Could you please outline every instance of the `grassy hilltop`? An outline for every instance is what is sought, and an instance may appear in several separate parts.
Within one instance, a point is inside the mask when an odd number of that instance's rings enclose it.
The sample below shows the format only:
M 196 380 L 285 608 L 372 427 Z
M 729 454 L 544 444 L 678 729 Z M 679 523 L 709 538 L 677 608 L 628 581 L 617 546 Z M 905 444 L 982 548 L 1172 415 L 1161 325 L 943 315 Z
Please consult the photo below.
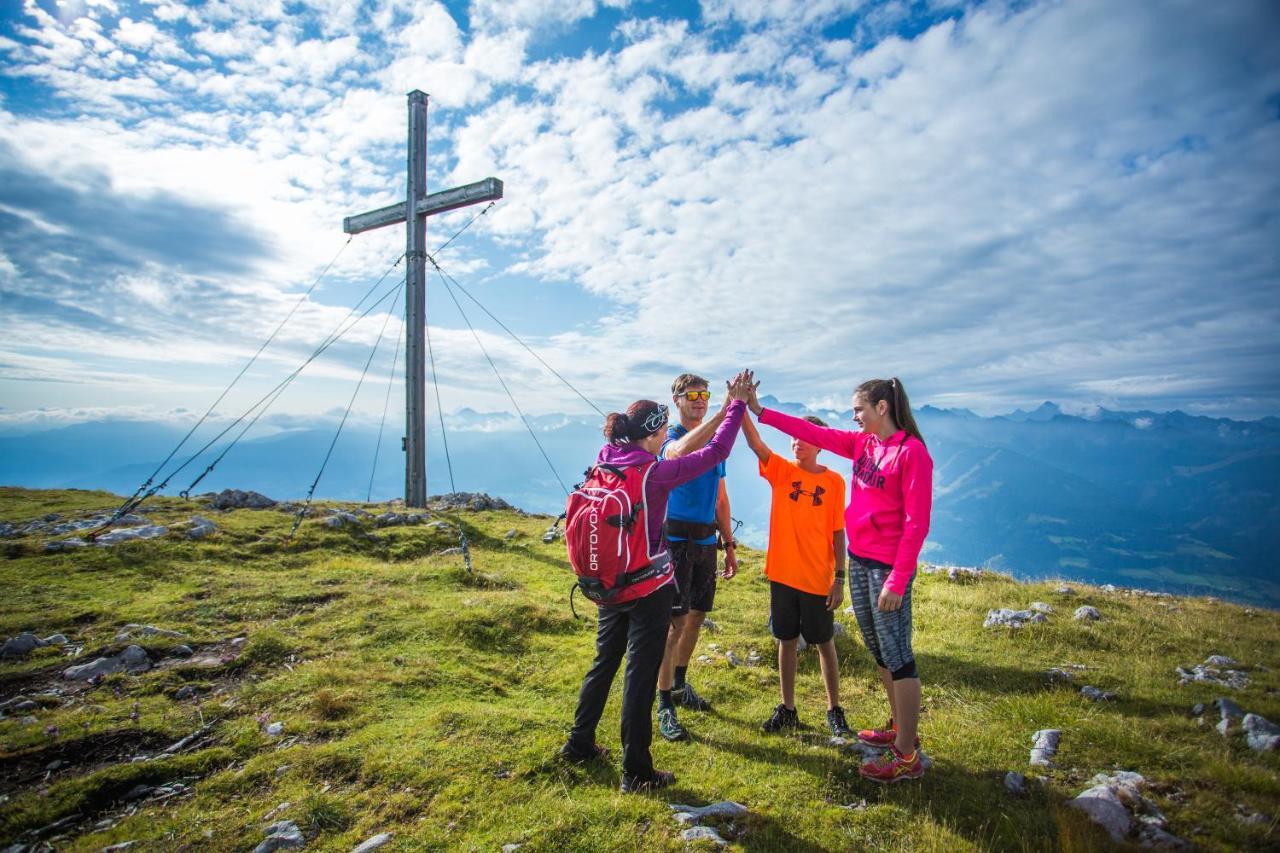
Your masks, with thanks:
M 0 635 L 64 633 L 70 641 L 0 665 L 0 702 L 22 694 L 39 707 L 0 719 L 0 846 L 41 836 L 59 850 L 92 850 L 136 840 L 130 850 L 251 850 L 275 819 L 295 820 L 311 850 L 347 851 L 376 833 L 395 833 L 384 849 L 646 850 L 686 848 L 668 804 L 737 800 L 751 811 L 730 830 L 736 850 L 1106 850 L 1107 836 L 1066 803 L 1098 772 L 1139 771 L 1175 834 L 1207 850 L 1280 846 L 1280 754 L 1248 750 L 1241 735 L 1219 736 L 1213 708 L 1198 722 L 1189 709 L 1225 694 L 1250 711 L 1280 722 L 1280 614 L 1201 599 L 1154 599 L 1077 586 L 1074 595 L 1059 595 L 1055 583 L 1020 584 L 996 575 L 963 585 L 936 574 L 917 578 L 916 645 L 925 686 L 922 736 L 935 765 L 922 781 L 883 788 L 858 779 L 855 755 L 828 745 L 816 655 L 802 654 L 797 698 L 805 732 L 774 737 L 758 730 L 778 699 L 761 553 L 744 551 L 740 577 L 720 587 L 713 633 L 705 633 L 689 677 L 716 706 L 712 713 L 681 715 L 695 737 L 687 744 L 654 743 L 657 766 L 677 772 L 676 787 L 647 797 L 618 794 L 618 680 L 598 736 L 616 755 L 610 767 L 569 767 L 554 757 L 569 727 L 578 684 L 593 654 L 593 608 L 578 598 L 579 620 L 567 608 L 570 576 L 561 543 L 541 543 L 549 518 L 508 512 L 433 513 L 433 518 L 463 524 L 471 541 L 476 573 L 465 573 L 450 526 L 330 528 L 310 517 L 286 546 L 292 515 L 274 510 L 210 511 L 197 502 L 156 498 L 149 519 L 172 528 L 163 538 L 45 554 L 46 534 L 0 539 Z M 850 616 L 839 614 L 850 631 L 839 640 L 845 709 L 854 726 L 884 722 L 884 699 Z M 120 499 L 104 492 L 0 490 L 0 521 L 22 522 L 55 512 L 69 519 L 116 506 Z M 146 648 L 154 668 L 84 686 L 61 678 L 62 669 L 120 651 L 131 642 Z M 1212 653 L 1240 660 L 1252 681 L 1243 690 L 1178 682 L 1173 668 L 1201 662 Z M 988 608 L 1024 608 L 1036 599 L 1054 605 L 1048 623 L 1015 630 L 982 628 Z M 1063 730 L 1055 769 L 1028 768 L 1031 733 L 1044 727 Z M 180 526 L 197 513 L 214 521 L 219 531 L 198 542 L 183 538 Z M 1008 795 L 1002 781 L 1008 770 L 1025 771 L 1032 780 L 1025 798 Z M 1075 686 L 1048 683 L 1046 669 L 1085 664 Z M 130 622 L 180 632 L 182 637 L 116 636 Z M 1078 694 L 1083 683 L 1118 693 L 1115 703 L 1093 703 Z M 1074 622 L 1070 615 L 1082 603 L 1099 608 L 1101 622 Z M 763 666 L 730 666 L 728 651 L 745 660 L 753 649 L 765 658 Z M 195 732 L 197 737 L 167 755 L 163 750 Z M 179 643 L 192 647 L 191 658 L 172 655 Z

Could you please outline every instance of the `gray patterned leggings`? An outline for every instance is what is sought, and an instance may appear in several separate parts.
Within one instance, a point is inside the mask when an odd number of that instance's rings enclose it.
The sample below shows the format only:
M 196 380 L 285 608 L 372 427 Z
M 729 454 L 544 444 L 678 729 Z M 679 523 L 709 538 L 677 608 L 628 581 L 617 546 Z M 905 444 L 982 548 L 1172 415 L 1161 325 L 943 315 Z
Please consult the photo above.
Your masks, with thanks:
M 856 619 L 865 643 L 880 667 L 890 671 L 895 679 L 918 677 L 911 643 L 912 625 L 912 582 L 908 583 L 900 608 L 895 611 L 882 612 L 878 608 L 878 598 L 892 567 L 885 563 L 858 556 L 850 552 L 849 579 L 850 596 Z

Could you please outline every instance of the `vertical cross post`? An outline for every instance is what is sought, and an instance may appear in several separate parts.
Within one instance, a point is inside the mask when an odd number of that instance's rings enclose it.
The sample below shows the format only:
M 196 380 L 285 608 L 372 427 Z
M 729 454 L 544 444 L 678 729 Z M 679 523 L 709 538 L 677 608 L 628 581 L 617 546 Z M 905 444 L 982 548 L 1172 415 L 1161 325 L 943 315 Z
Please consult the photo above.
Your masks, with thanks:
M 408 96 L 408 135 L 406 221 L 406 434 L 405 503 L 409 508 L 426 506 L 425 339 L 426 214 L 418 211 L 418 204 L 426 195 L 427 94 L 415 89 Z
M 411 507 L 425 507 L 427 494 L 426 459 L 425 335 L 426 325 L 426 221 L 429 216 L 441 214 L 479 203 L 502 199 L 504 189 L 502 181 L 492 177 L 470 184 L 454 187 L 428 195 L 426 183 L 426 160 L 428 95 L 418 90 L 408 93 L 407 201 L 344 218 L 343 230 L 352 235 L 402 222 L 406 223 L 406 419 L 406 430 L 403 442 L 405 454 L 405 505 Z

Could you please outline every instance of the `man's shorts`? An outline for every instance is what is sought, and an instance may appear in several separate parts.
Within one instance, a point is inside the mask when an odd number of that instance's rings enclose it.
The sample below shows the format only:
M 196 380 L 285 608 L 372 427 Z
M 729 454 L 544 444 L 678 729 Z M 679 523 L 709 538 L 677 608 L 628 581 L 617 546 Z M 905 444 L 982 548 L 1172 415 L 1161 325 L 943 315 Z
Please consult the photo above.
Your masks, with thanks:
M 668 542 L 677 585 L 677 593 L 672 609 L 673 616 L 683 616 L 691 610 L 710 612 L 713 608 L 716 586 L 717 564 L 717 547 L 713 544 L 702 545 L 686 540 Z
M 770 581 L 770 623 L 773 636 L 781 641 L 790 641 L 801 635 L 809 645 L 820 645 L 831 640 L 834 635 L 834 613 L 827 609 L 827 597 L 802 591 L 784 584 Z

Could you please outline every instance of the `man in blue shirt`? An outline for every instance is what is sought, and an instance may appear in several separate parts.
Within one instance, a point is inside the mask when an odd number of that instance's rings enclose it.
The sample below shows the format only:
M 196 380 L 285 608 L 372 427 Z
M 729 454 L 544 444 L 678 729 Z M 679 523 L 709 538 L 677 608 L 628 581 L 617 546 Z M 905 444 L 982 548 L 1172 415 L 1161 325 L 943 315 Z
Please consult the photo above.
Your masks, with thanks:
M 726 580 L 735 576 L 737 568 L 728 497 L 724 482 L 726 465 L 722 464 L 672 491 L 668 501 L 666 531 L 678 587 L 663 660 L 658 679 L 659 697 L 658 726 L 661 736 L 672 741 L 686 739 L 687 732 L 677 719 L 676 704 L 700 711 L 710 710 L 710 703 L 697 694 L 685 676 L 707 613 L 712 611 L 716 585 L 718 546 L 726 550 L 724 576 Z M 706 379 L 687 372 L 677 377 L 671 387 L 680 422 L 668 427 L 667 440 L 661 451 L 662 458 L 675 459 L 704 447 L 725 417 L 725 406 L 704 422 L 711 401 Z

